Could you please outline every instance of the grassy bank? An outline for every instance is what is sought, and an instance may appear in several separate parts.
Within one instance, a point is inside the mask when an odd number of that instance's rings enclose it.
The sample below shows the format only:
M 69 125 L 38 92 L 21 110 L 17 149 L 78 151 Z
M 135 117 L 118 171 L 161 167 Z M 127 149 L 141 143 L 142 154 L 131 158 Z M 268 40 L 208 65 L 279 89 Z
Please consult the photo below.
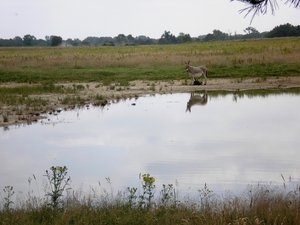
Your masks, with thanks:
M 209 77 L 218 78 L 230 77 L 233 78 L 279 76 L 292 76 L 300 74 L 300 66 L 299 62 L 300 54 L 300 38 L 282 38 L 280 39 L 271 39 L 249 40 L 218 42 L 204 42 L 175 45 L 137 46 L 103 47 L 69 47 L 54 48 L 48 47 L 42 48 L 38 47 L 34 48 L 0 48 L 0 82 L 30 82 L 34 83 L 41 82 L 50 81 L 55 83 L 60 82 L 88 82 L 93 81 L 107 83 L 115 81 L 152 80 L 174 80 L 185 79 L 187 75 L 184 69 L 184 61 L 190 60 L 192 65 L 196 65 L 205 64 L 209 70 Z
M 216 196 L 205 183 L 203 188 L 197 190 L 198 197 L 181 196 L 176 185 L 168 184 L 162 185 L 161 189 L 155 186 L 155 178 L 145 173 L 140 179 L 141 185 L 140 189 L 133 187 L 113 193 L 113 188 L 109 191 L 103 189 L 99 191 L 95 187 L 88 193 L 83 193 L 81 189 L 76 191 L 66 188 L 69 181 L 64 170 L 64 174 L 59 174 L 54 178 L 50 175 L 48 190 L 43 197 L 35 197 L 31 191 L 24 195 L 18 194 L 18 198 L 14 199 L 14 188 L 7 185 L 3 190 L 1 197 L 3 196 L 0 211 L 0 224 L 113 224 L 218 224 L 299 224 L 300 194 L 299 185 L 293 191 L 287 191 L 285 184 L 281 187 L 269 185 L 249 185 L 241 195 L 235 195 L 229 192 Z M 106 178 L 109 184 L 111 179 Z

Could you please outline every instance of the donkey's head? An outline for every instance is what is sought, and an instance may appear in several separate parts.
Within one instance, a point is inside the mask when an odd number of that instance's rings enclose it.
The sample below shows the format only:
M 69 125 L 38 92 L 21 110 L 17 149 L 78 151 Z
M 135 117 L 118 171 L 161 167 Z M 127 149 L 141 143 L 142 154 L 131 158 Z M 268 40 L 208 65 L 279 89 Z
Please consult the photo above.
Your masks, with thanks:
M 189 72 L 190 72 L 190 64 L 189 66 L 190 61 L 186 62 L 183 63 L 185 63 L 186 71 Z

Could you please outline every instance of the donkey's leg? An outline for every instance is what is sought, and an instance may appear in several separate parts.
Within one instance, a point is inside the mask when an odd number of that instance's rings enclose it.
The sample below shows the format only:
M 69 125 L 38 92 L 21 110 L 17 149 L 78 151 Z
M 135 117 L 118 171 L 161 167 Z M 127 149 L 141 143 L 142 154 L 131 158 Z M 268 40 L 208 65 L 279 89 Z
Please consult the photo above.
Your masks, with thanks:
M 195 84 L 194 83 L 194 79 L 195 81 L 194 75 L 190 75 L 191 79 L 191 85 Z
M 203 74 L 205 82 L 204 85 L 206 85 L 207 81 L 207 75 L 205 70 L 203 73 Z

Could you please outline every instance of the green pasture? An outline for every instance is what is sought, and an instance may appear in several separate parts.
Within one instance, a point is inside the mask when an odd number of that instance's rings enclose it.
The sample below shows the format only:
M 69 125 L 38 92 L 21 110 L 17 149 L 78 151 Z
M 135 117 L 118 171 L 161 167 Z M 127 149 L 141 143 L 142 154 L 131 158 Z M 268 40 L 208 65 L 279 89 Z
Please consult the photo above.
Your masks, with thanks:
M 233 78 L 256 77 L 279 76 L 294 76 L 300 74 L 300 38 L 279 38 L 275 39 L 267 39 L 247 40 L 216 42 L 204 42 L 170 45 L 135 46 L 95 47 L 38 47 L 0 48 L 0 82 L 29 82 L 38 83 L 48 81 L 55 83 L 60 82 L 91 82 L 93 81 L 107 83 L 117 81 L 148 80 L 175 80 L 186 79 L 187 75 L 184 69 L 184 61 L 190 60 L 192 65 L 196 66 L 203 64 L 207 66 L 209 71 L 208 76 L 212 78 Z

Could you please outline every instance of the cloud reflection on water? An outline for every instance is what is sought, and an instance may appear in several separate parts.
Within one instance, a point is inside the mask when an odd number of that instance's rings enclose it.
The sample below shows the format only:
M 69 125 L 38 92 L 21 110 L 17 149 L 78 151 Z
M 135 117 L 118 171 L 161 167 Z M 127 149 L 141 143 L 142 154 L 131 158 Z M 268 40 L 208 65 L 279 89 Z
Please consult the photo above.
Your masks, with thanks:
M 0 186 L 13 185 L 17 189 L 28 190 L 27 178 L 33 174 L 41 180 L 46 169 L 53 165 L 66 165 L 73 180 L 72 185 L 76 190 L 82 183 L 86 188 L 90 185 L 97 186 L 99 181 L 104 185 L 106 177 L 110 177 L 115 190 L 125 190 L 126 186 L 138 187 L 138 173 L 149 173 L 156 178 L 158 190 L 162 183 L 172 183 L 179 182 L 179 188 L 185 191 L 190 188 L 194 191 L 203 187 L 205 182 L 213 191 L 236 190 L 251 183 L 264 182 L 282 182 L 280 174 L 292 176 L 299 179 L 300 164 L 296 161 L 300 156 L 300 142 L 297 136 L 300 132 L 299 96 L 282 95 L 263 98 L 240 98 L 235 102 L 232 95 L 217 97 L 209 96 L 207 105 L 194 105 L 190 112 L 186 112 L 186 106 L 191 94 L 184 94 L 160 95 L 123 101 L 103 108 L 77 109 L 77 111 L 63 112 L 59 115 L 50 117 L 51 122 L 65 121 L 54 126 L 38 124 L 2 132 L 0 138 L 1 157 L 0 161 L 1 177 Z

